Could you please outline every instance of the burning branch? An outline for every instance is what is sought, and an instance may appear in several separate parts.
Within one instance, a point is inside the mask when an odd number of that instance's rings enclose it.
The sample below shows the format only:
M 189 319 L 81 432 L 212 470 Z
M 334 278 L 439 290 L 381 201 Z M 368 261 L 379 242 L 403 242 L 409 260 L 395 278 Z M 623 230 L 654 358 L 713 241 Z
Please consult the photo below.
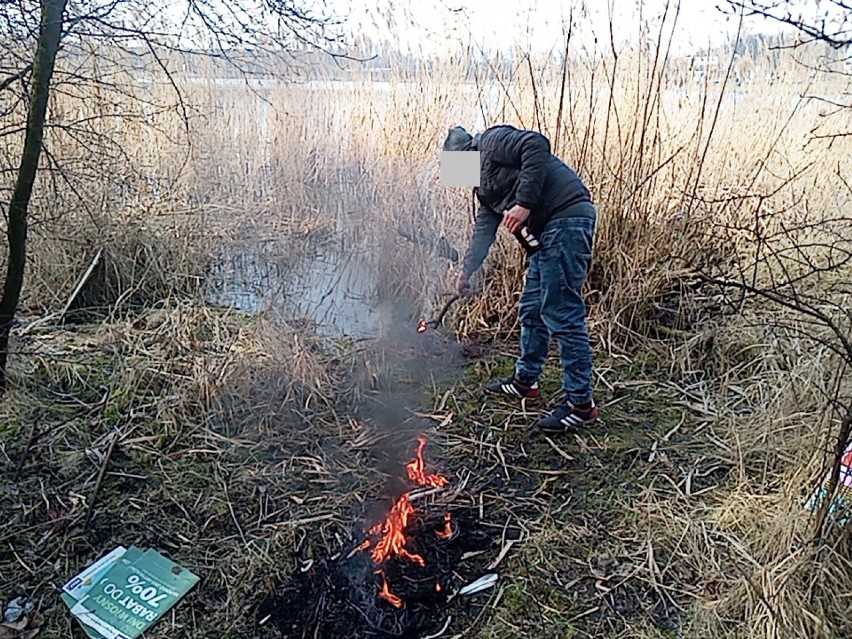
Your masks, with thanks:
M 447 539 L 451 538 L 453 534 L 453 530 L 451 522 L 452 520 L 450 513 L 446 513 L 444 517 L 445 524 L 444 529 L 436 532 L 437 536 L 441 539 Z
M 424 567 L 426 562 L 421 556 L 408 552 L 404 547 L 408 540 L 404 532 L 408 526 L 409 518 L 415 511 L 408 499 L 408 492 L 395 502 L 381 529 L 383 537 L 376 545 L 372 553 L 373 560 L 378 564 L 393 556 L 399 556 L 404 557 Z
M 441 325 L 445 316 L 450 308 L 456 301 L 460 299 L 460 295 L 455 295 L 449 299 L 436 317 L 430 320 L 421 320 L 418 325 L 417 332 L 422 333 L 426 332 L 431 325 L 436 328 Z

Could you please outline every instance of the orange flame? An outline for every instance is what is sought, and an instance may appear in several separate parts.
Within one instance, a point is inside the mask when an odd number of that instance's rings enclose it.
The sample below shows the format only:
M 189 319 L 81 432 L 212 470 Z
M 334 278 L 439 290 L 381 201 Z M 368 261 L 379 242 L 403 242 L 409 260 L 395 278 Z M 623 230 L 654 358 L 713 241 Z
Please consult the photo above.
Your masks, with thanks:
M 406 465 L 409 478 L 417 483 L 421 486 L 438 487 L 442 487 L 448 484 L 449 480 L 444 476 L 425 473 L 425 464 L 423 458 L 423 451 L 427 442 L 426 437 L 422 435 L 417 438 L 419 443 L 416 453 L 416 457 Z
M 394 555 L 404 557 L 422 566 L 426 565 L 425 561 L 420 555 L 414 554 L 405 549 L 405 545 L 408 540 L 405 534 L 411 516 L 415 510 L 409 499 L 410 492 L 406 492 L 394 503 L 384 522 L 373 527 L 369 532 L 371 536 L 381 534 L 381 538 L 374 546 L 371 554 L 374 561 L 378 564 Z M 421 435 L 418 439 L 418 445 L 415 458 L 406 465 L 409 478 L 420 486 L 441 487 L 449 483 L 448 479 L 443 476 L 426 473 L 423 457 L 423 451 L 427 442 L 426 437 Z M 357 550 L 364 550 L 372 545 L 372 541 L 368 539 L 359 546 Z M 448 521 L 446 528 L 451 536 L 452 530 Z
M 390 592 L 385 573 L 383 570 L 380 569 L 375 572 L 381 575 L 382 579 L 382 588 L 379 594 L 379 596 L 387 601 L 397 608 L 401 608 L 404 602 L 397 596 L 391 592 Z
M 394 503 L 381 529 L 382 537 L 372 551 L 372 558 L 378 564 L 394 555 L 404 557 L 422 566 L 426 565 L 425 560 L 420 556 L 409 552 L 403 547 L 407 541 L 405 531 L 408 525 L 409 518 L 415 511 L 409 500 L 409 493 L 405 493 Z
M 371 557 L 377 565 L 394 556 L 403 557 L 423 567 L 426 563 L 422 556 L 409 551 L 404 547 L 408 540 L 405 533 L 411 516 L 415 513 L 414 506 L 410 502 L 410 491 L 405 493 L 394 502 L 385 520 L 370 529 L 366 540 L 356 548 L 356 552 L 372 547 Z M 426 473 L 423 451 L 427 442 L 426 437 L 421 435 L 418 439 L 418 445 L 415 457 L 406 466 L 409 479 L 424 487 L 444 487 L 449 481 L 445 476 Z M 384 571 L 380 569 L 375 572 L 382 575 L 383 585 L 379 596 L 398 608 L 403 606 L 402 599 L 390 592 Z M 450 537 L 453 533 L 450 513 L 445 515 L 445 525 L 443 530 L 435 533 L 442 539 Z M 371 537 L 381 536 L 374 546 Z M 439 593 L 442 588 L 438 583 L 435 588 Z
M 441 539 L 447 539 L 451 537 L 453 533 L 451 522 L 451 513 L 446 513 L 444 517 L 444 529 L 440 531 L 436 531 L 437 536 Z

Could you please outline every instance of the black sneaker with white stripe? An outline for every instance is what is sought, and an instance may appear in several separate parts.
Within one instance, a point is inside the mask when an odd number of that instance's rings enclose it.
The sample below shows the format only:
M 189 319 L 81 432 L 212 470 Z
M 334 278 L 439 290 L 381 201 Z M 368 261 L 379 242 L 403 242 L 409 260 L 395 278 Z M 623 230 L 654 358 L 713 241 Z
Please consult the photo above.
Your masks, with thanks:
M 575 406 L 567 402 L 560 405 L 549 415 L 539 420 L 535 425 L 544 432 L 561 433 L 571 430 L 577 430 L 592 425 L 597 419 L 599 415 L 599 410 L 593 401 L 588 408 L 582 409 Z
M 500 380 L 492 382 L 486 385 L 484 389 L 487 393 L 507 395 L 511 397 L 533 399 L 539 397 L 540 392 L 538 383 L 534 382 L 531 384 L 525 384 L 519 381 L 514 376 L 504 380 Z

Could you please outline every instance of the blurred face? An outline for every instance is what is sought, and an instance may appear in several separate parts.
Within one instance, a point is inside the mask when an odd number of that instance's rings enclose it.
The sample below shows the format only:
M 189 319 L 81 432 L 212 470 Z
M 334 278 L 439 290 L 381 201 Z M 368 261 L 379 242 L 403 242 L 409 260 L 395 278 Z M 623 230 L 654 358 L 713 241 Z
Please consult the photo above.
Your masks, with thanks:
M 464 188 L 478 188 L 480 184 L 480 160 L 478 151 L 442 151 L 440 171 L 441 185 L 445 187 Z

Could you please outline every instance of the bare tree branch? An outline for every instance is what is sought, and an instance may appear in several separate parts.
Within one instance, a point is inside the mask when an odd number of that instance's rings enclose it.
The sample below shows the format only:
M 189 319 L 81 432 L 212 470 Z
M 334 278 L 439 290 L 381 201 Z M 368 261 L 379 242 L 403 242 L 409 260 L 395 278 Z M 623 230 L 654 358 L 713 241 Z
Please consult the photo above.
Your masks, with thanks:
M 11 85 L 18 81 L 23 79 L 27 75 L 29 74 L 32 69 L 32 64 L 30 63 L 18 72 L 0 82 L 0 93 L 6 89 Z
M 821 16 L 815 16 L 811 19 L 805 18 L 801 12 L 795 13 L 796 3 L 786 0 L 763 2 L 756 0 L 724 0 L 737 13 L 742 12 L 744 15 L 762 17 L 794 28 L 809 38 L 793 46 L 815 42 L 823 42 L 836 49 L 840 49 L 852 43 L 852 3 L 846 0 L 825 0 L 825 3 L 837 11 L 837 16 L 833 21 L 827 18 L 825 13 Z

